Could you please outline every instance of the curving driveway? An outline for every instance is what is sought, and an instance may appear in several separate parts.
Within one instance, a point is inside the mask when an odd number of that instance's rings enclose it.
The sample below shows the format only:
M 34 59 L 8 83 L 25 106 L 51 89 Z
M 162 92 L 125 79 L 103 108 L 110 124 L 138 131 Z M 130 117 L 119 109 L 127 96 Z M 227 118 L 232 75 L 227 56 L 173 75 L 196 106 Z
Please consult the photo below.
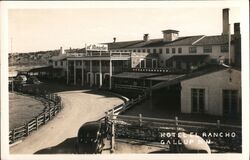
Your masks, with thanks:
M 47 124 L 43 126 L 37 131 L 33 132 L 29 137 L 25 138 L 23 142 L 11 147 L 10 148 L 10 154 L 29 154 L 38 153 L 43 150 L 49 150 L 58 146 L 64 142 L 73 138 L 76 137 L 78 129 L 83 123 L 90 121 L 96 120 L 102 117 L 106 111 L 112 108 L 116 105 L 123 103 L 122 99 L 109 95 L 97 94 L 93 91 L 85 90 L 79 91 L 69 91 L 57 93 L 62 97 L 64 108 L 54 119 Z M 67 153 L 67 151 L 64 151 L 59 149 L 59 153 Z M 72 146 L 69 147 L 72 148 Z

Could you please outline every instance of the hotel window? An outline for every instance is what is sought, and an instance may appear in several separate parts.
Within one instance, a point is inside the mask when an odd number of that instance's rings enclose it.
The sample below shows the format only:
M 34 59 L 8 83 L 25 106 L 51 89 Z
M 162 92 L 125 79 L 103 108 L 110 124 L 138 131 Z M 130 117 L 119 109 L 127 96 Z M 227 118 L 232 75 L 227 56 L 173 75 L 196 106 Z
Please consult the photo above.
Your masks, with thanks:
M 133 51 L 134 52 L 136 52 L 135 48 Z
M 145 53 L 145 49 L 143 49 L 142 52 Z
M 124 52 L 127 52 L 127 50 L 124 50 Z
M 182 48 L 178 48 L 178 53 L 182 53 Z
M 189 53 L 196 53 L 197 51 L 196 47 L 189 47 Z
M 228 45 L 221 45 L 221 52 L 228 52 Z
M 159 52 L 159 54 L 162 54 L 162 49 L 160 47 Z
M 141 50 L 139 49 L 136 51 L 141 52 Z
M 63 61 L 61 61 L 61 66 L 63 66 Z
M 57 66 L 57 61 L 55 61 L 55 66 Z
M 156 53 L 156 49 L 153 49 L 153 53 Z
M 172 48 L 172 54 L 175 54 L 176 50 L 175 48 Z
M 212 53 L 212 46 L 204 46 L 203 48 L 203 52 L 206 53 Z
M 166 48 L 166 54 L 169 54 L 169 48 Z
M 203 113 L 205 108 L 205 89 L 193 89 L 192 87 L 191 92 L 191 98 L 192 112 L 195 113 Z
M 147 49 L 147 52 L 150 53 L 150 49 Z
M 230 114 L 236 114 L 237 112 L 237 110 L 239 106 L 237 105 L 239 105 L 238 100 L 238 91 L 236 90 L 223 90 L 223 113 L 227 115 Z

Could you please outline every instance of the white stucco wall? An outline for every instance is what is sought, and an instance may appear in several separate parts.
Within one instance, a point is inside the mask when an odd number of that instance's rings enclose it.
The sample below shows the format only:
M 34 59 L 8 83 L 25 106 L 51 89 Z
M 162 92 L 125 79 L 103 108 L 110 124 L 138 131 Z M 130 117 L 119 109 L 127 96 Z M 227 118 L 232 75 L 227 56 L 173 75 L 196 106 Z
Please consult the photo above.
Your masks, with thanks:
M 241 72 L 237 70 L 232 69 L 230 74 L 228 68 L 224 70 L 215 72 L 198 77 L 182 81 L 181 84 L 182 89 L 181 92 L 181 112 L 186 113 L 191 113 L 191 88 L 201 88 L 205 89 L 205 113 L 213 115 L 222 115 L 223 113 L 223 106 L 222 93 L 223 89 L 238 90 L 239 95 L 239 99 L 240 99 L 241 91 Z M 229 81 L 230 75 L 231 73 L 231 78 L 232 80 L 231 82 Z

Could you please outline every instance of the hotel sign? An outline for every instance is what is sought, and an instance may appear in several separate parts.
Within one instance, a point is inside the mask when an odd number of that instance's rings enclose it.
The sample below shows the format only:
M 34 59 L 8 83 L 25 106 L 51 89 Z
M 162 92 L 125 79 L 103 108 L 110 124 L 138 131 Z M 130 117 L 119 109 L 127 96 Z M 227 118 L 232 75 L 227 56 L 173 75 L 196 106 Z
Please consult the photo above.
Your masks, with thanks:
M 86 50 L 91 51 L 108 51 L 108 45 L 104 44 L 89 44 L 91 45 L 86 45 Z

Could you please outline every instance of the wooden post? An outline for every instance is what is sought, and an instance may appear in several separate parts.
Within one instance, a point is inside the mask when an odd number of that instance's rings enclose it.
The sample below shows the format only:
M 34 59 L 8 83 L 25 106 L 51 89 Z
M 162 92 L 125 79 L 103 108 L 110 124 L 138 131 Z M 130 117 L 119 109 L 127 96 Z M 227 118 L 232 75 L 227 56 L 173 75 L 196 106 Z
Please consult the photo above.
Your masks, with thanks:
M 51 109 L 49 109 L 49 120 L 51 120 Z
M 114 151 L 114 150 L 115 146 L 114 148 L 115 142 L 115 130 L 114 117 L 115 119 L 114 114 L 114 109 L 112 109 L 111 118 L 112 123 L 111 128 L 111 148 L 110 152 L 113 153 Z
M 12 139 L 14 143 L 15 141 L 15 129 L 13 129 L 12 134 Z
M 111 136 L 112 136 L 111 141 L 111 153 L 113 153 L 115 148 L 115 125 L 113 120 L 112 122 L 112 129 L 111 127 L 112 131 Z
M 28 137 L 29 134 L 29 124 L 27 122 L 26 127 L 26 133 Z
M 178 117 L 176 115 L 175 120 L 176 133 L 177 131 L 178 133 Z
M 220 129 L 220 120 L 217 120 L 217 129 Z
M 44 123 L 42 124 L 46 124 L 46 110 L 44 113 Z
M 36 130 L 38 130 L 38 117 L 34 118 L 36 119 Z
M 142 114 L 139 114 L 139 125 L 141 128 L 142 124 Z

